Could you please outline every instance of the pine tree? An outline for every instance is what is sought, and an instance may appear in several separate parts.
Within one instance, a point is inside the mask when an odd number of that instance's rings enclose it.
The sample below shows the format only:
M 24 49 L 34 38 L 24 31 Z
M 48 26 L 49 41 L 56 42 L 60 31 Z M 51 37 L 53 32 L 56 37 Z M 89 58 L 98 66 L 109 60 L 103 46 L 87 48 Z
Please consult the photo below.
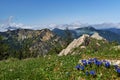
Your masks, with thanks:
M 0 60 L 5 59 L 7 59 L 9 56 L 8 51 L 8 47 L 9 49 L 8 45 L 3 42 L 3 39 L 1 35 L 0 37 Z
M 67 43 L 67 46 L 73 39 L 72 34 L 67 26 L 65 30 L 66 38 L 67 39 L 65 39 Z

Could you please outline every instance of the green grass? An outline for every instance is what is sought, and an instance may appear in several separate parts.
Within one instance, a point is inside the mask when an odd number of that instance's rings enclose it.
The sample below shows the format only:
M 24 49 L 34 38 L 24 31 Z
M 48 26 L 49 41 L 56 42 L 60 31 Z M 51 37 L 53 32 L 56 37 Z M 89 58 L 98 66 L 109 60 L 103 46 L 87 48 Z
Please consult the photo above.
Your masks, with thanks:
M 22 60 L 12 59 L 5 60 L 0 62 L 0 80 L 120 80 L 120 77 L 117 77 L 117 75 L 115 71 L 112 66 L 109 70 L 108 68 L 108 70 L 103 67 L 97 68 L 97 67 L 93 65 L 92 67 L 87 66 L 86 69 L 90 70 L 94 70 L 93 69 L 97 71 L 97 76 L 98 77 L 94 78 L 91 76 L 86 76 L 84 72 L 76 70 L 75 67 L 78 63 L 80 59 L 88 59 L 86 58 L 90 57 L 92 58 L 97 56 L 100 60 L 101 59 L 103 58 L 100 56 L 98 57 L 97 55 L 95 56 L 83 54 L 79 55 L 79 54 L 77 55 L 71 55 L 59 57 L 57 55 L 53 55 L 51 56 L 47 55 L 46 57 L 35 58 L 31 58 Z M 109 57 L 108 58 L 109 60 Z

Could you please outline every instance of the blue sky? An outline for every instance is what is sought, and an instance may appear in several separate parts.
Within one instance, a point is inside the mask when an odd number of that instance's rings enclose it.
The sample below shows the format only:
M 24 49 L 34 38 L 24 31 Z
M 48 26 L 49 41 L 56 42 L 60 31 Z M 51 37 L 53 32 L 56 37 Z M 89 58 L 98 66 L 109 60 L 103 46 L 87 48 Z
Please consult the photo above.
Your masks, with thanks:
M 25 24 L 48 24 L 52 23 L 59 24 L 69 23 L 77 21 L 79 21 L 83 23 L 88 23 L 93 24 L 107 22 L 119 23 L 120 21 L 120 0 L 0 0 L 0 20 L 2 20 L 8 18 L 9 16 L 13 16 L 15 22 L 19 22 Z

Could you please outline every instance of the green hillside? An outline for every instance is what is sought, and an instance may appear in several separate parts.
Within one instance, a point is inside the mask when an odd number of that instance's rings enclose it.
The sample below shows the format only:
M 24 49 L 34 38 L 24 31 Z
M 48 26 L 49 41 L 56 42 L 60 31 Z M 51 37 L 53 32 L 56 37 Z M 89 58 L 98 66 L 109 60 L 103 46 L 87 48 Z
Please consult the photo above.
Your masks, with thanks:
M 80 38 L 80 41 L 83 40 L 83 42 L 80 46 L 73 48 L 71 53 L 74 53 L 74 55 L 69 54 L 65 56 L 58 56 L 58 55 L 62 48 L 57 43 L 52 43 L 57 39 L 49 39 L 49 42 L 51 42 L 52 45 L 49 44 L 51 43 L 44 42 L 45 45 L 46 43 L 46 46 L 53 46 L 49 48 L 51 48 L 54 50 L 49 50 L 47 55 L 40 56 L 36 56 L 36 58 L 31 58 L 35 56 L 33 56 L 28 58 L 24 58 L 22 53 L 26 54 L 30 52 L 26 50 L 26 53 L 24 50 L 25 48 L 23 47 L 23 51 L 18 51 L 18 57 L 14 57 L 15 55 L 11 56 L 13 55 L 9 56 L 9 51 L 10 51 L 9 47 L 10 46 L 3 42 L 3 40 L 1 36 L 0 43 L 0 54 L 1 60 L 3 57 L 3 60 L 0 61 L 0 80 L 120 80 L 120 64 L 117 64 L 116 62 L 120 61 L 120 51 L 119 44 L 115 42 L 108 42 L 108 41 L 104 39 L 100 40 L 94 39 L 96 38 L 88 37 Z M 62 46 L 62 41 L 60 40 L 57 41 L 61 43 Z M 111 63 L 112 60 L 117 60 L 113 62 L 115 63 Z M 48 38 L 43 38 L 45 37 L 44 35 L 42 39 L 46 39 Z M 24 45 L 30 43 L 26 43 L 25 41 Z M 6 59 L 6 55 L 7 57 L 9 59 Z M 34 53 L 36 54 L 35 50 Z M 100 37 L 98 36 L 97 36 L 98 38 Z M 38 47 L 37 47 L 38 49 L 40 48 Z
M 73 55 L 61 56 L 62 57 L 55 55 L 48 55 L 43 57 L 35 58 L 30 58 L 22 60 L 15 59 L 13 58 L 6 60 L 0 62 L 0 80 L 64 80 L 62 79 L 67 80 L 120 80 L 119 74 L 116 71 L 113 65 L 110 65 L 110 68 L 105 68 L 103 63 L 100 67 L 99 67 L 94 64 L 92 66 L 88 65 L 84 67 L 86 68 L 82 71 L 83 70 L 78 70 L 76 69 L 76 65 L 78 65 L 79 60 L 93 58 L 97 58 L 99 60 L 110 59 L 108 60 L 120 59 L 120 50 L 107 50 L 108 48 L 105 49 L 108 51 L 103 51 L 95 53 L 89 52 L 89 50 L 84 53 L 85 52 L 80 52 L 80 54 Z M 86 71 L 90 71 L 93 70 L 95 71 L 95 76 L 90 74 L 91 75 L 86 75 Z M 107 44 L 106 47 L 108 46 Z M 112 43 L 111 45 L 113 45 Z

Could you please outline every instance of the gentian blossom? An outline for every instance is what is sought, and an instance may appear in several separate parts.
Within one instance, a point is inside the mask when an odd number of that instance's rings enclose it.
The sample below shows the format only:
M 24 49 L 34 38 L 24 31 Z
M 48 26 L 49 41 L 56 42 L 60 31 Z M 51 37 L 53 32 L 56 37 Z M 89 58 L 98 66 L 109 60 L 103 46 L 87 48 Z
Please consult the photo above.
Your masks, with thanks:
M 92 76 L 96 75 L 95 71 L 93 70 L 91 70 L 90 73 Z
M 105 65 L 106 68 L 109 68 L 110 67 L 110 63 L 108 62 L 106 62 Z
M 75 68 L 78 70 L 80 70 L 80 66 L 81 67 L 79 63 Z

